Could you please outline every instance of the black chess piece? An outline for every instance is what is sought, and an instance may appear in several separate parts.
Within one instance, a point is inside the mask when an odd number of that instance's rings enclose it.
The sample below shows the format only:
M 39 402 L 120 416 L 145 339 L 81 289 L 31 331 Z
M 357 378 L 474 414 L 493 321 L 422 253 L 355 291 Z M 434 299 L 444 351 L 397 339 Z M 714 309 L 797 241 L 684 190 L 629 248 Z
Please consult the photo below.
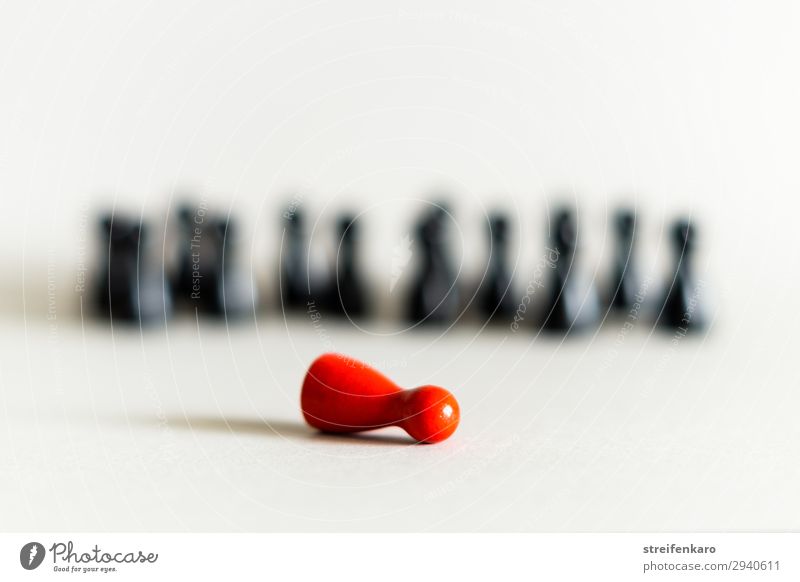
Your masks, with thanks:
M 190 301 L 194 285 L 197 279 L 194 275 L 199 274 L 199 256 L 196 263 L 193 257 L 197 246 L 202 242 L 202 217 L 188 205 L 182 205 L 177 211 L 178 227 L 178 244 L 179 248 L 177 269 L 173 278 L 173 288 L 176 304 L 186 303 Z
M 116 213 L 103 217 L 100 222 L 101 242 L 103 249 L 97 284 L 96 305 L 99 314 L 116 322 L 147 324 L 166 321 L 172 314 L 172 302 L 168 284 L 163 267 L 150 257 L 147 251 L 148 230 L 140 219 L 125 217 Z
M 238 263 L 237 257 L 238 247 L 238 229 L 235 220 L 231 217 L 212 217 L 208 230 L 210 240 L 215 249 L 214 255 L 215 259 L 211 266 L 211 292 L 207 312 L 228 318 L 238 318 L 253 314 L 257 300 L 255 286 L 250 276 Z
M 617 243 L 612 271 L 612 278 L 609 289 L 609 306 L 618 311 L 625 311 L 630 309 L 636 301 L 640 283 L 634 253 L 636 221 L 635 213 L 628 209 L 621 209 L 616 215 L 614 221 L 614 230 L 616 235 Z
M 671 234 L 675 262 L 672 279 L 668 282 L 658 320 L 660 327 L 672 331 L 679 331 L 683 333 L 703 330 L 706 325 L 701 303 L 703 292 L 703 283 L 696 280 L 693 271 L 693 261 L 697 243 L 696 227 L 688 219 L 679 219 L 674 225 Z
M 367 291 L 357 265 L 358 261 L 357 250 L 359 235 L 359 226 L 354 215 L 345 215 L 340 218 L 338 225 L 339 243 L 336 256 L 335 277 L 330 286 L 327 293 L 328 297 L 327 304 L 332 313 L 352 317 L 364 316 L 367 311 Z
M 550 239 L 551 248 L 548 253 L 555 256 L 554 276 L 548 302 L 542 314 L 543 319 L 542 326 L 545 331 L 564 333 L 583 330 L 598 323 L 600 316 L 600 308 L 595 288 L 591 282 L 583 279 L 577 267 L 576 257 L 578 234 L 576 220 L 573 212 L 568 209 L 563 209 L 555 214 Z
M 511 293 L 512 275 L 508 265 L 508 220 L 504 215 L 494 214 L 489 217 L 488 226 L 488 234 L 490 249 L 489 261 L 478 290 L 477 299 L 480 311 L 489 321 L 508 321 L 512 316 L 516 307 Z
M 408 313 L 408 319 L 413 323 L 452 323 L 458 316 L 460 299 L 456 283 L 456 275 L 451 265 L 446 246 L 446 220 L 448 216 L 447 209 L 441 205 L 436 205 L 424 215 L 417 227 L 415 240 L 421 253 L 420 268 L 415 281 L 411 288 Z
M 306 310 L 308 301 L 312 300 L 311 285 L 308 258 L 309 247 L 306 239 L 304 214 L 299 208 L 293 208 L 283 214 L 285 234 L 280 262 L 280 295 L 284 309 L 292 310 L 299 309 Z
M 255 288 L 247 274 L 239 269 L 236 260 L 236 232 L 235 221 L 230 217 L 218 217 L 210 214 L 203 208 L 193 209 L 185 207 L 178 212 L 182 228 L 183 249 L 176 286 L 177 297 L 185 304 L 196 309 L 198 313 L 231 319 L 241 317 L 253 312 L 256 301 Z

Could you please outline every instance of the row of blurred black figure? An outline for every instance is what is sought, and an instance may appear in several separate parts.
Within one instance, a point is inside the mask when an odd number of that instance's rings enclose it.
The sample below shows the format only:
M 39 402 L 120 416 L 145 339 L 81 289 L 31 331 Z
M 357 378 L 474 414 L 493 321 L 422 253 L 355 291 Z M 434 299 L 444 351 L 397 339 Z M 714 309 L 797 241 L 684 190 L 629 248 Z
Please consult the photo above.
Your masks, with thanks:
M 525 291 L 516 290 L 509 264 L 509 218 L 499 213 L 487 218 L 487 243 L 491 249 L 483 278 L 473 291 L 466 293 L 457 280 L 456 268 L 447 251 L 447 206 L 433 205 L 420 215 L 413 238 L 418 262 L 404 305 L 405 316 L 411 324 L 452 324 L 470 310 L 486 322 L 501 323 L 515 327 L 534 321 L 538 328 L 562 333 L 592 328 L 609 315 L 635 311 L 638 319 L 644 294 L 635 252 L 636 215 L 632 210 L 620 209 L 614 219 L 616 246 L 608 287 L 602 292 L 575 267 L 578 234 L 575 211 L 565 207 L 551 214 L 543 273 L 548 280 L 532 280 Z M 117 321 L 146 324 L 166 321 L 176 309 L 190 309 L 202 314 L 230 319 L 255 316 L 259 301 L 250 273 L 235 264 L 236 230 L 233 218 L 210 215 L 206 210 L 184 206 L 178 213 L 179 266 L 166 274 L 163 262 L 143 252 L 149 229 L 140 219 L 114 214 L 101 219 L 102 242 L 106 248 L 101 260 L 95 303 L 98 313 Z M 283 214 L 285 232 L 280 260 L 279 291 L 283 311 L 308 311 L 309 306 L 324 314 L 361 318 L 375 314 L 359 263 L 359 224 L 351 214 L 339 218 L 337 259 L 329 277 L 322 281 L 309 269 L 309 245 L 302 212 L 296 208 Z M 651 322 L 666 329 L 687 331 L 702 329 L 706 323 L 692 266 L 696 235 L 692 221 L 680 219 L 672 227 L 673 266 L 650 305 Z

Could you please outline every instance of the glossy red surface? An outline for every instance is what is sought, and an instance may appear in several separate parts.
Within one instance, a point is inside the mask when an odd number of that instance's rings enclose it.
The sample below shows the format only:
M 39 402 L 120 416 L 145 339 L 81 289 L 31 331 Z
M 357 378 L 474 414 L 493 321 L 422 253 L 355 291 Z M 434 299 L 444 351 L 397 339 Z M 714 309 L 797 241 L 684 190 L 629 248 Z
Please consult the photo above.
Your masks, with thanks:
M 346 433 L 370 430 L 390 426 L 400 426 L 414 439 L 423 443 L 435 443 L 446 439 L 455 431 L 460 419 L 458 403 L 452 394 L 443 388 L 430 385 L 408 390 L 402 389 L 375 369 L 344 355 L 328 353 L 321 356 L 312 363 L 304 380 L 301 396 L 301 406 L 305 420 L 312 426 L 325 432 Z

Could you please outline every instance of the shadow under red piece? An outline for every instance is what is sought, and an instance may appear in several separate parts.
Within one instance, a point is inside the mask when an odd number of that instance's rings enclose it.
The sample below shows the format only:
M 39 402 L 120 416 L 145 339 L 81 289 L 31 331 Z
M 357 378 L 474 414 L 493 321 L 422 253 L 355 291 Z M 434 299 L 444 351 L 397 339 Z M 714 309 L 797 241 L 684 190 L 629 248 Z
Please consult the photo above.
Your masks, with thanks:
M 412 438 L 421 443 L 435 443 L 447 439 L 458 426 L 460 415 L 458 403 L 451 393 L 440 387 L 428 385 L 413 389 L 404 390 L 376 370 L 349 357 L 338 354 L 328 353 L 319 357 L 311 365 L 304 380 L 301 396 L 301 406 L 305 420 L 310 425 L 322 431 L 336 433 L 353 433 L 391 426 L 402 427 Z

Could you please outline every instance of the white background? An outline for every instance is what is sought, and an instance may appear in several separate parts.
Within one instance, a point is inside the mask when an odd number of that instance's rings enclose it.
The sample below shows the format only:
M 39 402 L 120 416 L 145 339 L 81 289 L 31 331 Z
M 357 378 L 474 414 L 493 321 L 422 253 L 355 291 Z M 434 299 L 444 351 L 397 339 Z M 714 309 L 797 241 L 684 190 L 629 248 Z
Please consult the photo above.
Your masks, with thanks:
M 623 200 L 641 209 L 641 239 L 656 247 L 664 239 L 663 224 L 677 214 L 701 214 L 701 233 L 713 258 L 714 281 L 737 299 L 730 304 L 766 312 L 785 309 L 768 301 L 778 282 L 793 284 L 795 195 L 800 178 L 795 170 L 800 118 L 796 69 L 798 15 L 794 3 L 717 2 L 627 3 L 453 3 L 297 2 L 284 6 L 274 3 L 11 3 L 6 5 L 0 28 L 0 187 L 6 219 L 0 246 L 12 308 L 16 310 L 22 262 L 35 290 L 41 289 L 49 251 L 66 287 L 82 246 L 93 252 L 96 211 L 116 206 L 162 218 L 173 196 L 205 196 L 220 212 L 231 211 L 249 232 L 242 246 L 259 256 L 255 271 L 266 278 L 279 238 L 279 212 L 294 195 L 301 195 L 307 213 L 325 228 L 340 209 L 364 210 L 369 264 L 388 279 L 387 256 L 419 207 L 401 200 L 447 192 L 471 252 L 483 254 L 482 205 L 505 208 L 518 215 L 520 274 L 527 277 L 541 249 L 547 203 L 575 200 L 581 207 L 588 266 L 602 268 L 608 210 Z M 646 255 L 647 263 L 659 261 L 663 247 Z

